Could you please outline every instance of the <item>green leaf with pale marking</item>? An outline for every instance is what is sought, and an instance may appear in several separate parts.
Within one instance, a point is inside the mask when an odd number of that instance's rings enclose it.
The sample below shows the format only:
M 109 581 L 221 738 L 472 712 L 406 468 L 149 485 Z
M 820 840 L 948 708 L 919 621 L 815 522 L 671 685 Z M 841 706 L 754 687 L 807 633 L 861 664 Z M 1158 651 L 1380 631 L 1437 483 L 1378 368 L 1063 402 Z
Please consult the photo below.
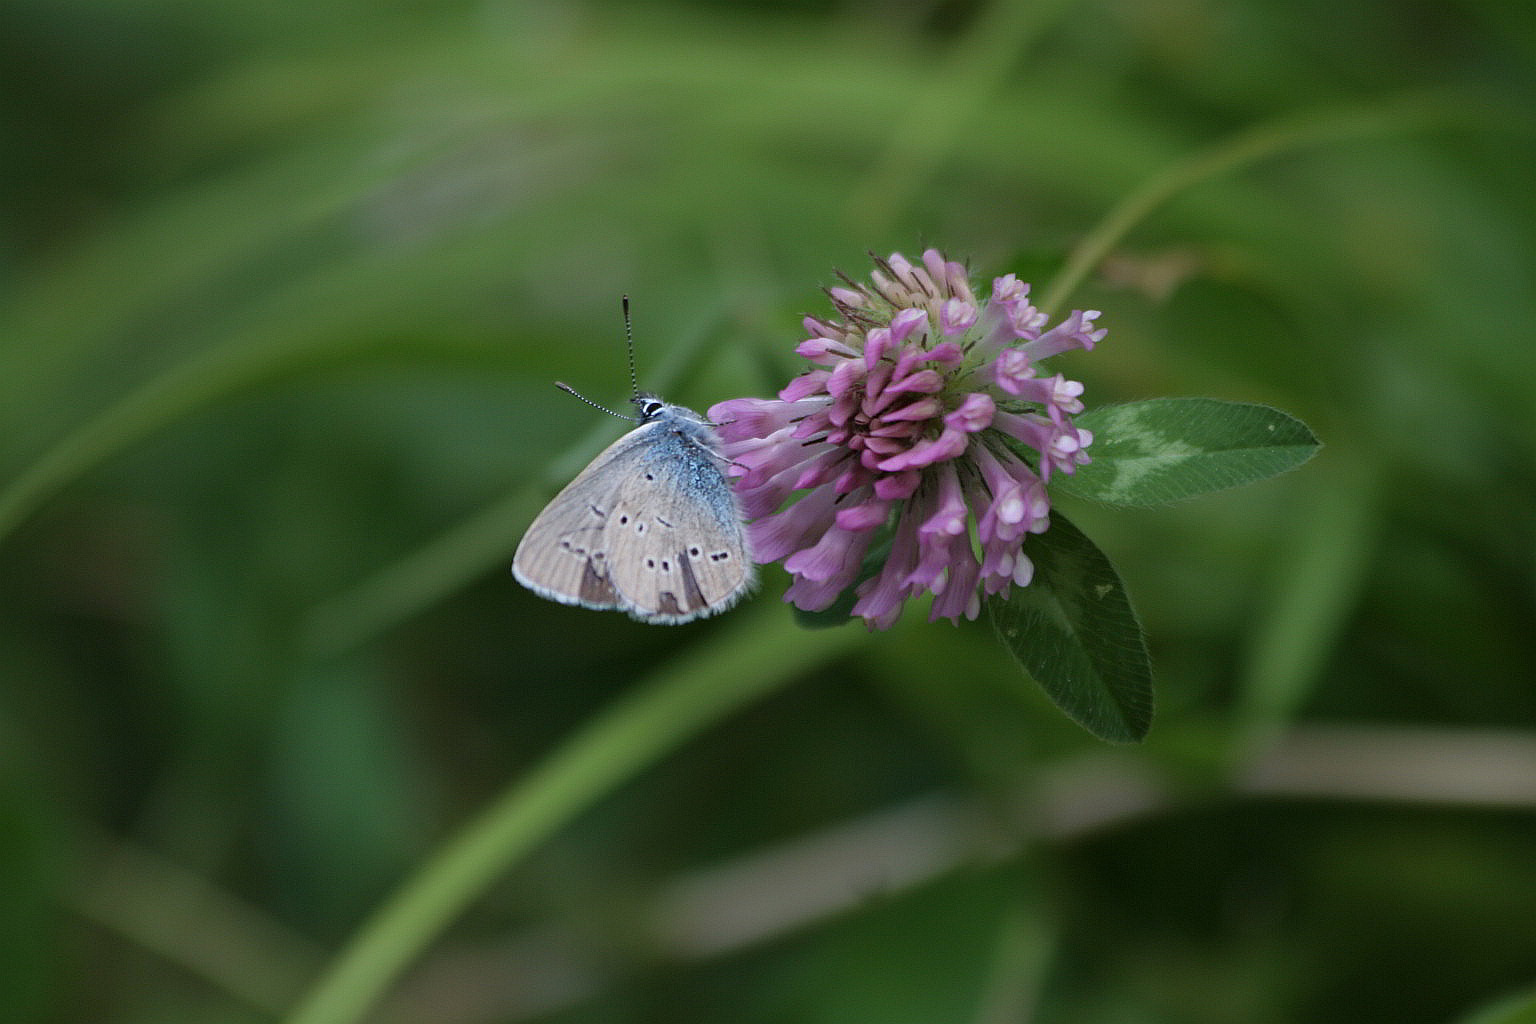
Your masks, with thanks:
M 1263 405 L 1199 398 L 1166 398 L 1098 408 L 1073 418 L 1077 426 L 1092 430 L 1095 439 L 1088 451 L 1093 460 L 1073 474 L 1053 477 L 1052 486 L 1065 493 L 1111 505 L 1129 508 L 1162 505 L 1257 481 L 1293 469 L 1313 457 L 1321 443 L 1304 423 L 1280 411 Z
M 1035 564 L 1035 578 L 1028 587 L 1015 587 L 1009 597 L 988 602 L 989 615 L 999 640 L 1064 713 L 1099 738 L 1117 743 L 1143 740 L 1151 725 L 1153 706 L 1152 673 L 1142 631 L 1120 577 L 1104 553 L 1065 518 L 1054 512 L 1046 533 L 1028 538 L 1024 550 Z

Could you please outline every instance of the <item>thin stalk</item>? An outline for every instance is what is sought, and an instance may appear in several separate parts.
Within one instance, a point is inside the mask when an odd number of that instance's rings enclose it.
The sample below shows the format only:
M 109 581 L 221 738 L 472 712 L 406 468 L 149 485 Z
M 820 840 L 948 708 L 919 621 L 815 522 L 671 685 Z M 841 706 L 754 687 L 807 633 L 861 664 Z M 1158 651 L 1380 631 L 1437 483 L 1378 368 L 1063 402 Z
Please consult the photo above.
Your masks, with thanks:
M 1264 159 L 1330 141 L 1388 134 L 1438 123 L 1454 123 L 1458 108 L 1442 94 L 1412 96 L 1399 102 L 1312 113 L 1250 128 L 1157 174 L 1118 203 L 1071 251 L 1063 268 L 1046 291 L 1039 307 L 1049 312 L 1057 310 L 1124 237 L 1167 202 L 1199 184 Z

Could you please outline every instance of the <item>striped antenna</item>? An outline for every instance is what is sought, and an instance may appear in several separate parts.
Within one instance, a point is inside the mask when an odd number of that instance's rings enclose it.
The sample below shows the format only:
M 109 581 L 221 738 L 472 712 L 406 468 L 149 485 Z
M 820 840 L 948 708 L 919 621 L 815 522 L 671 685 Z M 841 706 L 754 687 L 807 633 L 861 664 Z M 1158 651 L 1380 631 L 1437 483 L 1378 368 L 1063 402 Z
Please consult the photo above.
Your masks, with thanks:
M 640 398 L 638 387 L 630 309 L 630 298 L 625 293 L 622 297 L 622 306 L 625 329 L 628 360 L 632 389 L 632 400 L 638 402 Z
M 581 394 L 569 385 L 562 382 L 556 382 L 556 387 L 575 397 L 587 405 L 616 417 L 634 422 L 639 422 L 641 418 L 618 413 L 601 405 Z

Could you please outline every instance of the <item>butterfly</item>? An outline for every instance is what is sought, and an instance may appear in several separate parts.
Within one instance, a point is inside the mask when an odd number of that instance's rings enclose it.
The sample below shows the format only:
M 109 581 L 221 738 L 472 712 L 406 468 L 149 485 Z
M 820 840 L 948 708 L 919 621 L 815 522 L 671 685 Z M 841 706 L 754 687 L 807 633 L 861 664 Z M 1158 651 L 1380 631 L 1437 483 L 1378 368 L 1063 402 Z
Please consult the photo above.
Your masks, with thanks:
M 544 598 L 594 609 L 617 609 L 644 623 L 679 624 L 727 610 L 749 592 L 755 581 L 755 568 L 739 501 L 725 472 L 730 463 L 710 422 L 695 411 L 636 391 L 633 398 L 640 424 L 605 449 L 552 500 L 530 525 L 515 553 L 511 570 L 519 582 Z M 629 314 L 627 295 L 624 308 L 627 335 Z

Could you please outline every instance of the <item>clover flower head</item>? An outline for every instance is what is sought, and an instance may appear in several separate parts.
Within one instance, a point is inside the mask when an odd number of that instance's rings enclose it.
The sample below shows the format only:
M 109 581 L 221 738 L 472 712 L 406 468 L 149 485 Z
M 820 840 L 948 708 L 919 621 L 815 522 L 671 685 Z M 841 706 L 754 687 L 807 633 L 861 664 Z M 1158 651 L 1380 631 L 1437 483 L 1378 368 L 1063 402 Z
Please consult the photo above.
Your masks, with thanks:
M 1097 311 L 1075 311 L 1055 327 L 1029 299 L 1030 286 L 1010 274 L 995 279 L 984 303 L 975 296 L 966 267 L 929 248 L 915 264 L 898 253 L 876 261 L 868 283 L 847 279 L 827 292 L 836 312 L 831 318 L 807 317 L 797 353 L 814 365 L 771 399 L 733 399 L 708 410 L 722 440 L 759 562 L 781 561 L 794 578 L 785 598 L 806 611 L 824 610 L 852 586 L 858 596 L 851 612 L 873 629 L 894 625 L 908 597 L 933 594 L 930 619 L 977 618 L 983 598 L 1029 584 L 1034 567 L 1023 549 L 1026 536 L 1048 528 L 1050 507 L 1046 485 L 1053 473 L 1071 473 L 1087 462 L 1092 433 L 1074 426 L 1070 416 L 1082 411 L 1082 385 L 1058 374 L 1042 375 L 1041 361 L 1072 348 L 1091 349 L 1107 332 L 1095 326 Z M 877 539 L 891 545 L 877 568 L 865 566 Z

